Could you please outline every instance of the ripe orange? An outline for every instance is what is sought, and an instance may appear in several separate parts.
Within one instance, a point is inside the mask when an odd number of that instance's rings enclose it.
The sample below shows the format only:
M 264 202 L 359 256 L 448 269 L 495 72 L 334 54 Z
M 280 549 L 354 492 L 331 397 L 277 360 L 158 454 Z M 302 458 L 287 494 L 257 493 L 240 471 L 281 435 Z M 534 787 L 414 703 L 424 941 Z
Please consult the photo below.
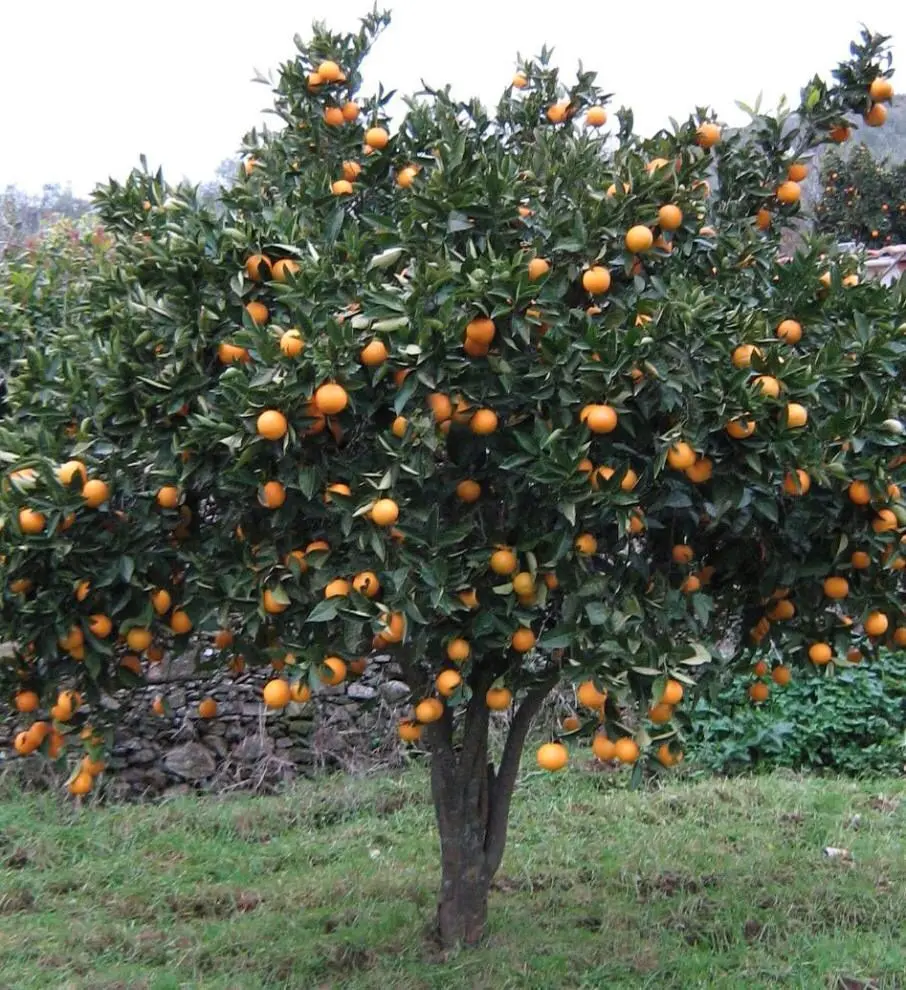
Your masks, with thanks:
M 179 490 L 176 486 L 168 485 L 160 488 L 156 494 L 155 499 L 157 503 L 161 508 L 170 509 L 175 509 L 179 503 L 180 494 Z
M 788 180 L 793 182 L 800 183 L 807 177 L 809 169 L 807 164 L 799 162 L 791 164 L 788 169 L 787 176 Z
M 882 77 L 878 77 L 872 81 L 869 89 L 869 93 L 871 100 L 877 103 L 890 101 L 894 94 L 893 86 L 889 79 Z
M 328 656 L 321 664 L 318 674 L 320 680 L 325 684 L 329 686 L 335 686 L 341 683 L 345 680 L 347 673 L 347 667 L 345 662 L 337 656 Z
M 274 280 L 280 283 L 285 283 L 289 277 L 296 275 L 300 270 L 300 265 L 293 259 L 283 258 L 274 263 L 272 273 Z
M 609 289 L 611 284 L 611 278 L 609 270 L 605 267 L 601 266 L 593 266 L 584 272 L 582 278 L 582 284 L 584 289 L 592 295 L 597 295 L 606 293 Z
M 341 180 L 336 180 L 331 183 L 331 193 L 336 196 L 350 195 L 354 192 L 352 183 L 345 179 L 339 179 Z
M 375 597 L 380 593 L 381 587 L 378 577 L 373 571 L 362 571 L 355 575 L 353 579 L 352 585 L 355 590 L 366 597 L 371 598 Z
M 598 127 L 603 126 L 607 120 L 607 114 L 605 108 L 597 105 L 588 108 L 586 112 L 586 122 L 589 126 Z
M 771 671 L 771 677 L 775 684 L 779 686 L 785 686 L 790 683 L 792 676 L 792 671 L 788 666 L 782 665 L 778 665 Z
M 214 634 L 213 645 L 218 649 L 225 649 L 234 643 L 234 635 L 232 631 L 228 629 L 220 629 Z
M 111 634 L 113 627 L 112 622 L 109 617 L 103 614 L 95 614 L 90 617 L 88 627 L 91 633 L 96 637 L 102 639 L 106 638 Z
M 191 620 L 187 613 L 182 610 L 176 610 L 171 614 L 170 625 L 171 630 L 177 635 L 184 635 L 191 631 L 193 625 Z
M 867 114 L 863 115 L 864 122 L 870 127 L 878 127 L 883 125 L 887 119 L 888 113 L 887 108 L 881 103 L 874 103 Z
M 874 611 L 867 616 L 863 624 L 865 632 L 869 637 L 876 638 L 882 636 L 887 631 L 889 623 L 887 616 L 883 612 Z
M 379 365 L 386 361 L 390 353 L 385 345 L 381 340 L 375 339 L 371 341 L 360 351 L 359 358 L 363 365 L 371 367 Z
M 785 319 L 777 327 L 776 334 L 779 339 L 790 345 L 794 345 L 800 341 L 802 336 L 802 329 L 801 325 L 798 321 L 791 319 Z
M 343 178 L 351 183 L 355 181 L 361 173 L 362 169 L 361 165 L 354 161 L 348 160 L 343 162 L 342 167 Z
M 745 439 L 753 435 L 756 430 L 756 424 L 754 420 L 745 420 L 740 418 L 732 420 L 726 424 L 726 431 L 729 436 L 734 439 Z
M 335 578 L 326 585 L 324 591 L 324 598 L 341 597 L 345 597 L 349 595 L 351 588 L 350 582 L 342 578 Z
M 257 416 L 256 427 L 258 434 L 264 438 L 270 440 L 278 440 L 285 436 L 288 430 L 288 423 L 286 418 L 281 412 L 272 409 L 264 411 Z
M 869 568 L 871 564 L 871 559 L 869 554 L 864 551 L 854 551 L 851 556 L 850 561 L 852 567 L 857 570 L 861 570 Z
M 893 639 L 894 644 L 899 647 L 906 647 L 906 626 L 899 626 L 894 630 Z
M 212 697 L 207 697 L 198 704 L 198 713 L 201 718 L 206 719 L 210 719 L 216 716 L 218 709 L 217 703 Z
M 683 761 L 684 755 L 681 750 L 672 751 L 669 744 L 665 742 L 658 747 L 655 757 L 665 768 L 670 768 L 675 766 Z
M 684 689 L 680 682 L 673 679 L 668 679 L 665 685 L 660 698 L 661 702 L 673 706 L 679 704 L 682 700 L 684 693 Z
M 781 383 L 775 378 L 771 376 L 762 375 L 755 377 L 752 381 L 753 385 L 759 387 L 763 395 L 774 398 L 779 396 L 781 388 Z
M 614 745 L 614 755 L 621 763 L 628 764 L 633 764 L 638 760 L 640 753 L 639 748 L 635 740 L 629 737 L 621 737 Z
M 272 480 L 267 482 L 262 486 L 261 493 L 259 500 L 264 507 L 270 509 L 276 509 L 281 507 L 285 503 L 286 497 L 286 490 L 284 485 L 280 481 Z
M 26 508 L 19 509 L 18 518 L 19 527 L 23 534 L 30 535 L 35 535 L 41 533 L 44 529 L 46 525 L 46 517 L 42 513 Z
M 80 769 L 91 776 L 92 778 L 101 774 L 104 770 L 106 766 L 105 761 L 98 759 L 94 759 L 86 755 L 82 760 L 80 764 Z
M 57 475 L 58 479 L 62 485 L 69 486 L 76 477 L 81 477 L 81 486 L 88 480 L 87 475 L 87 470 L 84 464 L 78 460 L 71 460 L 64 463 L 58 468 Z
M 537 751 L 536 758 L 540 768 L 551 772 L 555 772 L 562 769 L 567 765 L 569 756 L 566 748 L 562 743 L 556 742 L 543 744 Z
M 652 247 L 654 240 L 653 234 L 649 228 L 643 225 L 637 225 L 630 228 L 625 235 L 625 245 L 628 251 L 635 254 L 644 252 L 648 250 Z
M 756 225 L 759 230 L 766 230 L 770 228 L 771 222 L 771 214 L 766 208 L 760 208 L 756 215 Z
M 493 340 L 496 333 L 496 329 L 493 321 L 485 317 L 476 317 L 467 324 L 465 330 L 467 342 L 471 341 L 476 346 L 487 348 Z
M 371 520 L 377 525 L 382 527 L 391 526 L 398 520 L 399 514 L 399 508 L 396 502 L 389 498 L 383 498 L 376 501 L 371 509 L 370 516 Z
M 504 687 L 491 687 L 486 694 L 486 703 L 488 708 L 493 711 L 500 711 L 507 710 L 510 706 L 512 702 L 512 694 L 510 690 Z
M 466 639 L 457 637 L 449 641 L 446 648 L 447 657 L 453 662 L 458 663 L 463 663 L 469 658 L 471 650 L 469 642 Z
M 591 404 L 585 406 L 580 413 L 580 422 L 584 422 L 591 432 L 601 434 L 612 433 L 618 425 L 618 414 L 612 406 L 604 404 Z
M 787 180 L 779 185 L 776 190 L 776 195 L 779 201 L 786 205 L 791 205 L 798 202 L 801 196 L 801 190 L 799 184 L 793 181 Z
M 221 342 L 218 346 L 218 358 L 222 364 L 242 363 L 250 361 L 250 354 L 246 348 L 231 344 L 227 342 Z
M 522 626 L 513 632 L 511 639 L 511 645 L 514 650 L 521 653 L 529 652 L 535 645 L 536 641 L 536 637 L 533 631 L 529 627 Z
M 529 572 L 519 572 L 513 578 L 513 591 L 519 596 L 529 597 L 534 595 L 536 589 L 534 580 L 532 576 Z
M 673 546 L 671 553 L 671 557 L 674 563 L 682 565 L 690 563 L 694 557 L 694 552 L 692 547 L 687 544 L 678 544 Z
M 513 88 L 520 89 L 524 88 L 528 83 L 528 79 L 524 72 L 519 71 L 512 76 L 511 85 Z
M 152 644 L 152 634 L 149 629 L 140 627 L 134 627 L 126 633 L 126 643 L 129 648 L 139 653 L 147 649 Z
M 806 494 L 809 491 L 811 483 L 810 477 L 806 471 L 802 469 L 796 469 L 796 471 L 787 473 L 783 483 L 783 490 L 785 494 L 792 496 L 798 496 Z
M 645 522 L 643 516 L 643 510 L 637 509 L 630 514 L 628 525 L 629 532 L 633 535 L 638 535 L 645 530 Z
M 383 127 L 372 127 L 367 130 L 364 137 L 364 141 L 367 146 L 376 150 L 381 150 L 385 148 L 389 141 L 389 134 Z
M 786 409 L 786 424 L 788 428 L 799 428 L 805 426 L 808 420 L 808 413 L 805 407 L 797 403 L 788 403 Z
M 860 505 L 866 505 L 870 503 L 871 499 L 871 491 L 869 485 L 863 481 L 856 480 L 849 485 L 847 492 L 849 499 L 854 503 Z
M 697 128 L 696 135 L 696 141 L 699 146 L 705 149 L 709 149 L 718 143 L 721 138 L 721 130 L 716 124 L 708 122 L 704 122 Z
M 739 369 L 744 369 L 750 367 L 753 356 L 762 356 L 760 350 L 752 344 L 743 344 L 734 349 L 731 359 L 734 366 Z
M 849 586 L 848 582 L 845 578 L 837 576 L 830 576 L 823 581 L 823 591 L 826 597 L 836 600 L 840 600 L 846 597 L 849 592 Z
M 673 714 L 673 709 L 671 705 L 663 703 L 659 703 L 650 707 L 648 711 L 648 718 L 653 724 L 660 725 L 668 723 L 671 719 Z
M 569 101 L 564 101 L 559 103 L 551 105 L 546 112 L 546 116 L 551 123 L 562 123 L 568 118 L 570 107 Z
M 817 665 L 825 665 L 830 662 L 833 655 L 832 647 L 828 644 L 823 642 L 816 642 L 809 647 L 808 654 L 810 660 Z
M 528 262 L 528 276 L 530 281 L 536 281 L 547 275 L 550 270 L 550 266 L 549 262 L 542 258 L 534 258 Z
M 323 116 L 324 121 L 327 126 L 334 127 L 342 126 L 345 122 L 344 116 L 341 108 L 336 106 L 329 106 L 324 109 Z
M 872 523 L 872 528 L 874 532 L 879 533 L 888 532 L 896 530 L 898 526 L 897 518 L 894 512 L 888 509 L 880 509 Z
M 438 693 L 443 697 L 450 697 L 456 692 L 462 683 L 462 676 L 456 671 L 451 669 L 447 669 L 438 674 L 435 683 Z
M 676 470 L 684 471 L 692 466 L 697 461 L 697 456 L 695 452 L 688 443 L 681 441 L 670 447 L 667 454 L 667 461 L 670 467 Z
M 385 627 L 381 634 L 388 643 L 398 643 L 402 641 L 404 637 L 406 629 L 406 623 L 405 618 L 402 613 L 396 612 L 383 615 L 381 621 Z
M 583 533 L 576 537 L 574 544 L 578 553 L 584 555 L 593 555 L 597 550 L 597 541 L 593 535 L 589 533 Z
M 469 423 L 471 431 L 477 435 L 488 435 L 496 431 L 498 424 L 498 418 L 495 412 L 490 409 L 478 409 L 471 418 Z
M 314 396 L 314 402 L 318 412 L 324 415 L 335 415 L 341 412 L 348 406 L 348 394 L 342 386 L 334 383 L 327 383 L 317 389 Z
M 414 721 L 403 719 L 398 723 L 398 734 L 401 741 L 411 743 L 418 742 L 421 735 L 421 725 Z
M 29 713 L 35 711 L 39 705 L 39 697 L 36 692 L 29 690 L 17 692 L 15 696 L 15 704 L 16 710 L 22 713 Z
M 772 621 L 788 621 L 794 617 L 796 610 L 793 603 L 786 598 L 776 602 L 774 606 L 767 612 L 767 617 Z
M 91 774 L 84 770 L 80 770 L 72 780 L 67 785 L 69 792 L 75 796 L 83 796 L 89 793 L 93 785 L 93 778 Z
M 473 503 L 479 499 L 481 495 L 481 486 L 475 481 L 471 479 L 464 479 L 458 483 L 455 490 L 458 498 L 465 503 Z
M 164 589 L 157 589 L 152 592 L 151 597 L 152 606 L 158 615 L 163 615 L 169 610 L 172 601 L 170 593 Z
M 257 326 L 262 326 L 269 320 L 269 311 L 267 307 L 259 301 L 251 301 L 245 305 L 245 309 L 252 322 Z
M 576 732 L 580 727 L 581 723 L 578 717 L 574 715 L 569 715 L 562 720 L 562 727 L 565 732 Z
M 424 724 L 429 724 L 437 721 L 443 716 L 444 710 L 444 705 L 437 698 L 426 698 L 419 702 L 415 707 L 414 715 L 418 722 Z
M 269 279 L 271 275 L 271 260 L 262 254 L 252 254 L 247 260 L 245 264 L 245 268 L 248 278 L 254 281 L 263 281 Z
M 706 482 L 712 477 L 713 471 L 713 463 L 710 458 L 704 457 L 699 457 L 695 463 L 685 470 L 686 477 L 694 483 L 699 484 Z
M 754 703 L 758 704 L 766 702 L 770 694 L 770 688 L 766 683 L 759 681 L 750 685 L 748 689 L 748 694 L 750 698 Z
M 161 696 L 157 696 L 153 699 L 151 707 L 154 714 L 162 717 L 165 713 L 165 708 L 163 700 Z
M 605 762 L 614 759 L 616 755 L 616 746 L 603 732 L 599 732 L 593 737 L 592 749 L 595 756 L 600 761 Z
M 94 479 L 85 483 L 82 490 L 82 495 L 86 506 L 90 508 L 96 508 L 108 500 L 110 493 L 109 486 L 103 480 Z
M 753 665 L 752 673 L 755 677 L 764 677 L 768 672 L 768 667 L 767 662 L 763 660 L 760 660 Z
M 502 548 L 497 550 L 491 555 L 489 563 L 490 569 L 495 573 L 499 575 L 509 575 L 516 571 L 518 564 L 516 556 L 511 549 Z
M 326 60 L 317 67 L 316 72 L 322 82 L 334 82 L 341 81 L 343 77 L 342 71 L 336 62 L 331 60 Z
M 479 604 L 476 591 L 472 588 L 457 592 L 457 596 L 462 604 L 471 609 L 478 608 Z
M 673 204 L 664 204 L 658 211 L 658 223 L 662 230 L 670 232 L 677 230 L 681 227 L 683 220 L 683 214 L 679 207 Z
M 265 684 L 262 694 L 264 703 L 268 708 L 281 709 L 285 707 L 291 700 L 291 691 L 290 686 L 284 679 L 272 679 Z
M 311 697 L 311 690 L 308 684 L 303 683 L 300 681 L 295 681 L 290 687 L 290 700 L 298 704 L 303 704 L 309 701 Z

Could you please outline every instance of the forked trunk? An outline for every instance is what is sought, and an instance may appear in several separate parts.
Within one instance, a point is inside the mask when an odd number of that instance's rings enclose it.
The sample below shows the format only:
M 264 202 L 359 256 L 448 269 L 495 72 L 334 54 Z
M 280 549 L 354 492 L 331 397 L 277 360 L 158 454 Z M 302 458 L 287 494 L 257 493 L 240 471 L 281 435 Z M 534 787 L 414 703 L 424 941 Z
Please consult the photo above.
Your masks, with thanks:
M 442 719 L 430 727 L 428 739 L 432 757 L 431 772 L 432 794 L 437 818 L 441 848 L 441 886 L 437 914 L 437 932 L 443 947 L 476 945 L 483 936 L 486 925 L 490 884 L 500 864 L 505 846 L 510 803 L 526 734 L 533 718 L 557 679 L 553 677 L 527 696 L 513 719 L 497 772 L 488 760 L 488 731 L 489 713 L 484 701 L 484 690 L 474 691 L 466 712 L 461 745 L 454 747 L 452 713 L 448 708 Z

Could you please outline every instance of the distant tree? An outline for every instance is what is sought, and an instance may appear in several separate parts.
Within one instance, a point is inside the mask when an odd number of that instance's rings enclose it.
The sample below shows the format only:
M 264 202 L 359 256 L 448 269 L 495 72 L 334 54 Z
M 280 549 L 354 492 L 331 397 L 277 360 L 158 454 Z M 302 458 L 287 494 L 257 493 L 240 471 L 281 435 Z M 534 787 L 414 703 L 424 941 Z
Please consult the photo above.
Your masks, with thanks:
M 20 244 L 43 228 L 63 219 L 77 220 L 92 209 L 89 201 L 77 198 L 69 187 L 64 188 L 57 184 L 46 184 L 39 195 L 30 195 L 14 186 L 8 186 L 0 196 L 0 252 L 11 243 Z
M 839 241 L 852 241 L 874 247 L 885 244 L 906 242 L 906 163 L 893 165 L 885 159 L 877 159 L 863 142 L 846 158 L 836 149 L 823 156 L 821 167 L 821 197 L 815 208 L 817 231 L 834 236 Z

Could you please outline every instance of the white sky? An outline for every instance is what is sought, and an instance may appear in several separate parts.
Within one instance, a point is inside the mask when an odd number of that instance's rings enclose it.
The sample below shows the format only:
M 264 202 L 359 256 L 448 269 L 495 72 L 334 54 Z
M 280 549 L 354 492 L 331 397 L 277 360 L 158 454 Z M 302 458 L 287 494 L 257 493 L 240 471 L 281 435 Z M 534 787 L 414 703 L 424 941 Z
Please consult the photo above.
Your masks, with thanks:
M 0 136 L 0 191 L 10 182 L 35 192 L 46 182 L 71 183 L 75 194 L 86 195 L 97 181 L 124 176 L 144 151 L 152 166 L 162 165 L 169 179 L 208 180 L 221 160 L 233 154 L 243 133 L 258 121 L 271 96 L 267 87 L 249 82 L 255 69 L 266 71 L 294 55 L 293 33 L 307 37 L 312 20 L 326 20 L 334 30 L 352 29 L 374 0 L 241 0 L 26 0 L 1 2 L 4 43 L 0 55 Z M 544 42 L 556 47 L 555 61 L 571 75 L 579 60 L 599 73 L 598 83 L 636 111 L 636 127 L 649 133 L 673 116 L 681 119 L 696 105 L 710 103 L 728 120 L 740 120 L 734 99 L 751 103 L 762 89 L 769 107 L 782 92 L 794 96 L 816 70 L 825 76 L 858 34 L 860 5 L 848 0 L 713 0 L 697 5 L 677 0 L 455 0 L 385 0 L 395 17 L 366 64 L 366 92 L 377 79 L 403 93 L 418 89 L 421 78 L 437 86 L 449 81 L 460 98 L 476 95 L 492 106 L 511 77 L 516 53 L 535 54 Z M 906 0 L 888 0 L 872 7 L 870 29 L 894 36 L 906 52 Z

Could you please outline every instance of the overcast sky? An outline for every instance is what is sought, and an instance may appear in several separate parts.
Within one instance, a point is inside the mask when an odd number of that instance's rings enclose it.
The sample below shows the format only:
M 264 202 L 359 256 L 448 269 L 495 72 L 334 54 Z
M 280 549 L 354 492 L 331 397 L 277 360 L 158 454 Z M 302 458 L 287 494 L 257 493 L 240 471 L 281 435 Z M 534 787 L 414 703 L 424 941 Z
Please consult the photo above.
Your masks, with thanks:
M 140 4 L 130 0 L 0 0 L 3 43 L 0 53 L 0 190 L 11 182 L 35 192 L 46 182 L 69 183 L 77 194 L 87 194 L 97 181 L 124 176 L 143 152 L 174 181 L 184 176 L 198 182 L 210 178 L 220 161 L 234 153 L 242 134 L 259 120 L 270 96 L 266 87 L 249 82 L 255 69 L 267 71 L 293 55 L 293 33 L 307 35 L 313 19 L 327 20 L 333 29 L 352 29 L 373 0 L 269 0 L 160 0 Z M 770 107 L 782 92 L 794 96 L 814 71 L 826 74 L 847 51 L 859 28 L 860 5 L 848 0 L 715 0 L 697 5 L 677 0 L 545 0 L 459 0 L 452 4 L 428 0 L 387 0 L 395 18 L 366 65 L 366 79 L 406 93 L 417 89 L 421 78 L 432 84 L 451 83 L 460 97 L 477 95 L 492 106 L 513 74 L 515 53 L 535 54 L 545 42 L 555 47 L 557 64 L 571 72 L 580 60 L 599 73 L 598 83 L 635 110 L 638 129 L 648 132 L 709 102 L 729 121 L 741 119 L 733 100 L 752 102 L 762 89 Z M 894 54 L 906 51 L 906 0 L 890 0 L 872 7 L 872 30 L 894 35 Z

